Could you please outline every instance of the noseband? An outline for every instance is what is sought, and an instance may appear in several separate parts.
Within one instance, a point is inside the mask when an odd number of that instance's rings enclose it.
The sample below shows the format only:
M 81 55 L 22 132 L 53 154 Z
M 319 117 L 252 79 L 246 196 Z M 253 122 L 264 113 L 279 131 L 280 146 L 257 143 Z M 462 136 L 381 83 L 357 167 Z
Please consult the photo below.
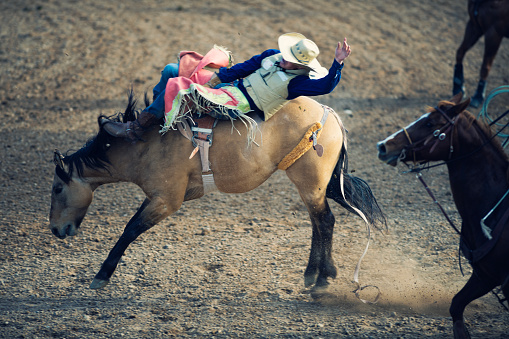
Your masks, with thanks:
M 407 151 L 412 151 L 414 158 L 414 163 L 416 163 L 415 152 L 419 151 L 425 148 L 425 146 L 434 139 L 436 139 L 434 143 L 431 147 L 429 152 L 432 153 L 435 149 L 440 141 L 444 141 L 450 132 L 450 145 L 449 160 L 451 159 L 453 151 L 453 135 L 456 117 L 452 119 L 438 106 L 434 109 L 443 115 L 442 116 L 447 120 L 447 123 L 440 128 L 436 130 L 430 135 L 423 138 L 415 142 L 413 142 L 406 128 L 402 129 L 406 137 L 409 144 L 404 148 L 401 154 L 401 157 L 404 158 Z

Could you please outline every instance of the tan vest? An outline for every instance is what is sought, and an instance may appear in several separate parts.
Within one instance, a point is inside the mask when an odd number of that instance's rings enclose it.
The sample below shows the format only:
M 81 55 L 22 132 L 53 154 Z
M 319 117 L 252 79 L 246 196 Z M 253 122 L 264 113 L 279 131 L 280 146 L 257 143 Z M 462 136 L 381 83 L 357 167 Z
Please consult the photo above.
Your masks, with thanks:
M 264 112 L 264 119 L 267 120 L 286 104 L 289 100 L 286 99 L 288 95 L 288 85 L 291 79 L 299 75 L 308 74 L 308 70 L 304 69 L 282 71 L 274 64 L 282 60 L 282 54 L 276 54 L 262 59 L 261 68 L 254 72 L 244 79 L 244 85 L 248 93 L 258 108 Z

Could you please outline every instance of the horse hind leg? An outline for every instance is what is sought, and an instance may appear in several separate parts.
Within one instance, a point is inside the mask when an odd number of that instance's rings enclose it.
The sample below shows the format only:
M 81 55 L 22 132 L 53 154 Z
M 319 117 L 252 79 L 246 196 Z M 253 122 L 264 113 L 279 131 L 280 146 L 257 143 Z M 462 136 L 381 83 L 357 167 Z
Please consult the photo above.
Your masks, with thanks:
M 456 63 L 461 65 L 466 54 L 477 42 L 483 34 L 482 29 L 471 20 L 469 20 L 466 25 L 463 39 L 461 43 L 456 52 Z
M 456 62 L 454 67 L 453 84 L 453 96 L 461 92 L 464 96 L 466 90 L 465 89 L 464 81 L 463 64 L 463 60 L 466 54 L 471 47 L 475 45 L 475 44 L 482 35 L 481 29 L 470 20 L 469 20 L 466 26 L 463 40 L 456 52 Z
M 479 107 L 483 102 L 485 98 L 486 92 L 487 79 L 494 60 L 501 43 L 502 37 L 493 28 L 485 34 L 485 44 L 483 60 L 480 72 L 480 79 L 475 93 L 471 100 L 471 106 L 475 108 Z
M 326 199 L 326 190 L 330 177 L 330 173 L 333 168 L 333 163 L 332 159 L 327 160 L 323 158 L 320 160 L 315 159 L 316 155 L 309 151 L 298 161 L 285 171 L 287 175 L 297 188 L 300 196 L 308 211 L 312 225 L 312 237 L 309 261 L 304 274 L 305 282 L 305 286 L 310 288 L 313 284 L 317 287 L 323 287 L 328 285 L 327 279 L 336 277 L 337 271 L 332 258 L 332 243 L 335 220 L 330 208 Z M 330 167 L 330 172 L 325 169 Z M 328 165 L 324 162 L 330 162 Z
M 327 201 L 324 201 L 325 207 L 322 211 L 316 212 L 317 211 L 310 212 L 310 216 L 313 228 L 312 233 L 312 241 L 309 260 L 304 274 L 306 287 L 314 285 L 318 288 L 328 286 L 328 277 L 335 278 L 338 274 L 332 256 L 332 244 L 335 219 L 328 205 Z

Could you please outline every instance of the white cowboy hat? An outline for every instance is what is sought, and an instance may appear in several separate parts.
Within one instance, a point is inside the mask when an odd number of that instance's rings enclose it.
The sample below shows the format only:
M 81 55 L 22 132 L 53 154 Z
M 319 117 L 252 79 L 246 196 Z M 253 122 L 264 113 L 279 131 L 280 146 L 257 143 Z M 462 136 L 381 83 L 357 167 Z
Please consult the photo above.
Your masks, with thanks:
M 284 59 L 287 61 L 298 64 L 318 73 L 322 70 L 322 67 L 316 58 L 320 53 L 317 45 L 312 41 L 308 39 L 302 34 L 293 32 L 294 33 L 287 33 L 280 36 L 278 40 L 278 45 Z

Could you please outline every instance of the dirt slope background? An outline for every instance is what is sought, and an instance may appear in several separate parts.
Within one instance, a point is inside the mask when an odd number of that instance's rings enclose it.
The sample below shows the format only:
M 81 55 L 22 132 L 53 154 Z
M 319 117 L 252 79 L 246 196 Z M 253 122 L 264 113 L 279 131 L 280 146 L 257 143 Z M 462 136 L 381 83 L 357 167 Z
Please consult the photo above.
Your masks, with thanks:
M 461 275 L 458 264 L 457 238 L 415 177 L 382 164 L 376 157 L 376 143 L 412 121 L 439 100 L 450 98 L 455 50 L 460 43 L 467 18 L 466 1 L 373 0 L 365 1 L 294 0 L 136 1 L 7 0 L 0 3 L 0 327 L 1 338 L 165 338 L 172 337 L 327 338 L 451 338 L 451 325 L 448 309 L 452 296 L 465 284 L 470 270 L 463 260 L 467 278 Z M 100 291 L 90 290 L 88 286 L 127 222 L 144 198 L 142 191 L 130 183 L 100 187 L 78 236 L 59 241 L 47 228 L 53 170 L 52 156 L 53 148 L 77 150 L 97 132 L 96 118 L 100 113 L 111 114 L 125 109 L 127 89 L 132 85 L 140 97 L 157 83 L 162 66 L 174 60 L 179 51 L 191 49 L 203 53 L 216 44 L 227 46 L 239 62 L 266 49 L 275 48 L 278 35 L 293 31 L 301 32 L 318 43 L 322 53 L 319 59 L 326 67 L 331 63 L 336 42 L 347 36 L 353 51 L 344 69 L 342 81 L 334 93 L 317 99 L 337 110 L 349 131 L 350 167 L 370 185 L 388 217 L 389 234 L 376 233 L 359 275 L 361 283 L 377 285 L 383 294 L 377 305 L 364 305 L 351 294 L 353 271 L 367 241 L 363 222 L 332 204 L 337 222 L 333 254 L 340 272 L 325 295 L 315 300 L 303 286 L 303 273 L 307 262 L 311 232 L 309 219 L 295 189 L 281 171 L 256 190 L 242 195 L 211 194 L 199 200 L 184 203 L 182 209 L 131 244 L 109 285 Z M 494 296 L 488 295 L 469 305 L 466 316 L 473 338 L 503 338 L 509 331 L 509 314 L 502 309 Z M 428 182 L 456 224 L 461 223 L 451 200 L 446 173 L 441 167 L 425 174 Z M 509 83 L 509 42 L 503 41 L 489 78 L 488 90 Z M 465 58 L 466 85 L 469 95 L 475 90 L 483 49 L 482 39 Z M 494 111 L 508 108 L 507 96 L 493 104 Z

